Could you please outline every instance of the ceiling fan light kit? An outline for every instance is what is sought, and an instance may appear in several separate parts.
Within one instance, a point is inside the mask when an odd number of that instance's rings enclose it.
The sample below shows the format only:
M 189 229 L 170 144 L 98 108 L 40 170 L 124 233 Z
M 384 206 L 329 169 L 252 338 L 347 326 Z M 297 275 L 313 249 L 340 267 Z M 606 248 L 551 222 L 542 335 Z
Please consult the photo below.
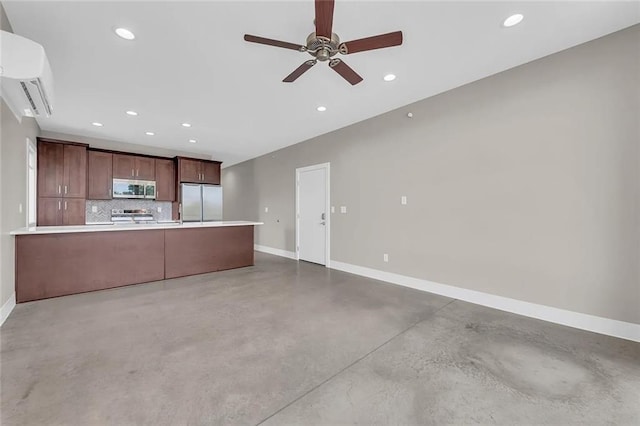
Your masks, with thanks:
M 329 67 L 335 71 L 352 85 L 358 84 L 364 79 L 359 75 L 341 59 L 333 58 L 336 54 L 346 55 L 371 50 L 401 45 L 403 41 L 402 31 L 398 31 L 341 43 L 338 35 L 332 31 L 334 0 L 315 0 L 315 21 L 316 31 L 311 33 L 306 40 L 306 45 L 302 45 L 245 34 L 244 39 L 245 41 L 306 52 L 315 58 L 306 61 L 289 75 L 283 79 L 283 82 L 293 82 L 312 67 L 319 61 L 324 62 L 328 61 Z

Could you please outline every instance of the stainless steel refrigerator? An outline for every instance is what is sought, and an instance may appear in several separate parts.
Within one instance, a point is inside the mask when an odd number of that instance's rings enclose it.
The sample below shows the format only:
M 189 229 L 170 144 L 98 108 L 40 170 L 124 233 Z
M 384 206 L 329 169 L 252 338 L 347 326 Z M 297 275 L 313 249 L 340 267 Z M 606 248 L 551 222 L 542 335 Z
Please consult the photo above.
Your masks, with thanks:
M 218 185 L 194 184 L 183 183 L 181 186 L 181 218 L 183 222 L 221 221 L 223 212 L 222 207 L 223 198 L 222 197 L 222 187 Z

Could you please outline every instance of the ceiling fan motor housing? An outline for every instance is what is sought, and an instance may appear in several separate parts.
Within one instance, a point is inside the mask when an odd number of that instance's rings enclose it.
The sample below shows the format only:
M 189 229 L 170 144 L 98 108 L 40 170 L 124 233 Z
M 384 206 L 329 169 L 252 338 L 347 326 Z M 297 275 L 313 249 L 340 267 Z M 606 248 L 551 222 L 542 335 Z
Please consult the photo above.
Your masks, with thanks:
M 316 36 L 316 32 L 312 32 L 307 38 L 306 44 L 307 48 L 307 52 L 320 61 L 326 61 L 339 52 L 339 47 L 340 41 L 338 35 L 334 33 L 332 33 L 331 39 L 321 36 Z

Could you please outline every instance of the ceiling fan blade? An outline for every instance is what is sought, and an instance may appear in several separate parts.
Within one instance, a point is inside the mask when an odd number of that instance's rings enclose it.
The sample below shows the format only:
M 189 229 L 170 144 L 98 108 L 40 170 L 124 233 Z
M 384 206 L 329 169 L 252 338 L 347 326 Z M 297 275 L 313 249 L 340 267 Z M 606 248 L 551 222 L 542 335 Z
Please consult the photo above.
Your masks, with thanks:
M 293 82 L 304 73 L 316 64 L 318 62 L 315 60 L 308 60 L 301 65 L 284 79 L 283 78 L 283 82 Z
M 320 36 L 325 37 L 331 39 L 332 31 L 332 26 L 334 6 L 334 0 L 315 0 L 315 16 L 316 36 Z
M 268 45 L 300 51 L 305 51 L 307 47 L 301 45 L 282 41 L 270 39 L 262 37 L 245 34 L 244 37 L 244 41 Z
M 401 31 L 397 31 L 395 32 L 389 33 L 341 43 L 340 48 L 340 53 L 344 54 L 348 54 L 371 50 L 395 46 L 401 45 L 403 41 L 403 35 Z
M 353 85 L 357 84 L 364 79 L 359 75 L 356 72 L 340 59 L 334 59 L 330 61 L 329 66 L 339 74 L 346 80 Z

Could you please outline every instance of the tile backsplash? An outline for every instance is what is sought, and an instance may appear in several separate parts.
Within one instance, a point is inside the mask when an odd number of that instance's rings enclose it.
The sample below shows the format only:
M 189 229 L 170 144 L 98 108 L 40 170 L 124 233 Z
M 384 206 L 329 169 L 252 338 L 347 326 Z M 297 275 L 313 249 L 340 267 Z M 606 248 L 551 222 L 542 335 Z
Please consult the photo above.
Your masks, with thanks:
M 172 202 L 162 202 L 150 200 L 122 199 L 114 199 L 112 200 L 86 200 L 86 223 L 97 222 L 107 222 L 111 220 L 111 209 L 147 209 L 153 215 L 155 220 L 172 220 Z M 94 205 L 97 209 L 97 212 L 92 212 Z M 158 212 L 158 208 L 161 208 L 161 212 Z

